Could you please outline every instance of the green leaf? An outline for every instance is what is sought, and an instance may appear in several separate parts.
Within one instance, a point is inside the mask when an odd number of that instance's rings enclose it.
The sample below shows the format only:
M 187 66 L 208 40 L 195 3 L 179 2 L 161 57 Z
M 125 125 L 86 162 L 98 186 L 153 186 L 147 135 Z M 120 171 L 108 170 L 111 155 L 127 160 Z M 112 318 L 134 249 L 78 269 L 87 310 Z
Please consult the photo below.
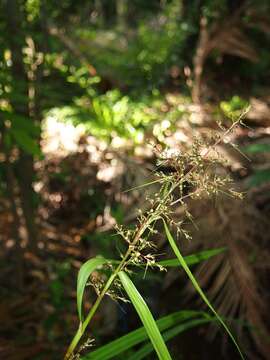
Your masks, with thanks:
M 96 97 L 94 100 L 93 98 L 92 105 L 93 109 L 97 117 L 97 121 L 101 123 L 99 124 L 103 124 L 103 116 L 101 108 L 101 105 L 98 99 Z
M 128 295 L 140 318 L 153 345 L 159 359 L 162 360 L 172 360 L 168 350 L 164 341 L 160 333 L 157 325 L 147 305 L 142 297 L 128 276 L 125 272 L 121 271 L 118 275 Z
M 187 265 L 191 266 L 197 264 L 201 262 L 209 259 L 213 257 L 226 251 L 227 251 L 227 247 L 224 247 L 220 248 L 208 250 L 205 250 L 192 255 L 185 256 L 184 259 Z M 176 258 L 172 259 L 170 259 L 162 260 L 156 263 L 156 265 L 160 265 L 164 267 L 175 267 L 179 266 L 179 260 Z M 110 260 L 110 262 L 118 264 L 121 261 L 115 260 Z
M 201 297 L 202 299 L 213 313 L 222 325 L 232 340 L 236 347 L 242 359 L 244 359 L 244 357 L 234 337 L 229 329 L 225 323 L 220 316 L 213 307 L 200 287 L 197 281 L 190 270 L 179 250 L 177 246 L 175 241 L 172 236 L 165 221 L 163 220 L 166 235 L 171 247 L 178 259 L 180 264 L 184 269 L 186 273 L 191 281 L 194 287 Z
M 226 251 L 225 247 L 221 248 L 213 249 L 210 250 L 202 251 L 198 253 L 184 257 L 184 259 L 187 265 L 194 265 L 203 261 L 210 259 L 210 258 Z M 158 264 L 159 265 L 166 267 L 174 267 L 179 266 L 179 261 L 176 257 L 175 259 L 171 259 L 159 261 Z
M 80 269 L 78 274 L 77 285 L 77 309 L 80 321 L 82 322 L 83 318 L 82 311 L 82 306 L 83 296 L 87 281 L 92 272 L 96 270 L 96 269 L 109 261 L 104 258 L 100 257 L 96 257 L 96 258 L 91 259 L 84 263 Z
M 30 137 L 37 138 L 40 134 L 40 126 L 36 125 L 33 119 L 29 118 L 29 117 L 18 114 L 11 111 L 0 109 L 0 114 L 1 114 L 7 119 L 11 121 L 11 128 L 17 130 L 23 131 L 27 133 Z
M 255 186 L 259 186 L 264 183 L 269 182 L 270 182 L 270 169 L 264 169 L 262 170 L 257 170 L 254 175 L 253 175 L 249 178 L 248 185 L 251 187 Z
M 12 146 L 12 141 L 11 136 L 9 132 L 7 132 L 3 134 L 3 141 L 4 145 L 7 150 L 10 150 Z
M 165 341 L 166 342 L 173 338 L 179 334 L 187 330 L 195 327 L 201 325 L 211 322 L 216 321 L 215 317 L 214 319 L 209 317 L 208 319 L 206 318 L 197 319 L 185 322 L 185 323 L 176 326 L 170 329 L 162 334 Z M 128 360 L 139 360 L 143 359 L 154 351 L 152 344 L 149 342 L 146 344 L 129 357 Z
M 244 151 L 246 151 L 248 153 L 255 154 L 257 153 L 270 152 L 270 144 L 268 143 L 264 143 L 266 144 L 252 144 L 248 146 L 244 147 Z
M 26 152 L 32 155 L 40 156 L 41 155 L 41 151 L 39 146 L 35 140 L 31 137 L 30 137 L 26 131 L 20 129 L 12 128 L 11 127 L 10 132 L 13 137 L 18 145 L 20 147 Z
M 144 341 L 148 339 L 147 333 L 144 327 L 139 328 L 113 341 L 82 357 L 82 360 L 109 360 L 114 358 L 123 352 Z M 209 317 L 206 313 L 202 312 L 185 310 L 183 311 L 175 312 L 159 319 L 156 323 L 160 331 L 163 331 L 175 325 L 200 316 L 201 318 L 208 319 Z
M 13 113 L 10 115 L 12 126 L 12 128 L 20 130 L 26 132 L 29 136 L 33 138 L 37 138 L 40 134 L 40 127 L 36 125 L 32 119 L 28 117 Z

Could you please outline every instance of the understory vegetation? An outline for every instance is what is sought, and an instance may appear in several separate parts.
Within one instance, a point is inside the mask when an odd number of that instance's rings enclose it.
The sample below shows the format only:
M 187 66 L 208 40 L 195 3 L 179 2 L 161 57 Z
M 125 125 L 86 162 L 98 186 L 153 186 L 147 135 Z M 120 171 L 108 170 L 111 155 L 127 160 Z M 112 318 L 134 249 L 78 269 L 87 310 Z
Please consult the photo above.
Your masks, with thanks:
M 94 359 L 98 360 L 117 359 L 268 359 L 270 351 L 270 321 L 267 309 L 269 301 L 269 282 L 267 274 L 269 266 L 270 135 L 270 5 L 268 0 L 192 0 L 80 1 L 2 0 L 0 4 L 0 255 L 1 283 L 0 320 L 0 359 Z

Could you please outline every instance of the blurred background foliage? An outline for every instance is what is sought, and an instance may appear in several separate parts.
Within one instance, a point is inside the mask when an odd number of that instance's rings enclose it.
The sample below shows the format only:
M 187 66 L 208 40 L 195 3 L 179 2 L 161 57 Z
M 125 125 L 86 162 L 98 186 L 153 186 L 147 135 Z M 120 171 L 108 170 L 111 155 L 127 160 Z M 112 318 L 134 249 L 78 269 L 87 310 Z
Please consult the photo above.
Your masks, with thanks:
M 119 240 L 113 233 L 115 221 L 133 226 L 137 206 L 143 210 L 147 191 L 143 188 L 127 194 L 123 191 L 151 181 L 156 159 L 156 152 L 165 147 L 176 148 L 185 151 L 195 138 L 227 126 L 250 106 L 244 125 L 231 139 L 241 151 L 229 151 L 224 143 L 224 156 L 228 162 L 227 170 L 236 182 L 236 186 L 247 194 L 244 208 L 227 199 L 214 213 L 209 203 L 197 205 L 195 212 L 198 223 L 203 222 L 200 235 L 193 245 L 185 244 L 186 250 L 210 247 L 219 236 L 219 245 L 226 245 L 231 250 L 218 261 L 210 263 L 207 280 L 198 266 L 198 274 L 224 316 L 244 318 L 269 336 L 269 322 L 264 308 L 269 298 L 266 270 L 269 263 L 270 125 L 270 17 L 269 0 L 111 0 L 60 0 L 1 0 L 0 5 L 0 199 L 2 291 L 0 354 L 5 359 L 38 359 L 59 358 L 76 326 L 74 311 L 75 274 L 82 261 L 97 253 L 111 256 L 122 249 Z M 97 336 L 101 343 L 113 337 L 113 332 L 134 328 L 134 321 L 125 325 L 118 310 L 105 307 L 103 316 L 96 320 L 101 329 Z M 250 358 L 267 358 L 270 343 L 256 333 L 245 337 L 244 346 Z M 177 305 L 178 288 L 169 275 L 164 281 L 170 292 L 170 306 L 160 302 L 164 313 L 168 310 L 177 310 L 184 302 Z M 229 272 L 236 285 L 228 282 L 225 296 L 221 289 Z M 221 342 L 219 338 L 207 358 L 215 358 Z M 103 320 L 111 310 L 113 329 Z M 153 291 L 161 299 L 159 276 Z M 224 358 L 232 358 L 230 347 L 224 345 Z M 183 356 L 190 353 L 190 339 L 183 348 Z M 15 330 L 17 322 L 23 326 L 22 336 Z M 43 315 L 36 309 L 30 317 L 31 308 L 42 308 Z M 149 296 L 149 301 L 158 308 L 158 302 Z M 222 228 L 217 233 L 213 231 L 222 223 Z M 224 236 L 229 230 L 232 241 Z M 201 214 L 208 214 L 209 218 L 203 220 Z M 198 359 L 197 354 L 185 358 Z M 250 280 L 254 284 L 248 291 Z M 235 264 L 242 266 L 242 273 Z M 199 339 L 199 332 L 192 335 Z

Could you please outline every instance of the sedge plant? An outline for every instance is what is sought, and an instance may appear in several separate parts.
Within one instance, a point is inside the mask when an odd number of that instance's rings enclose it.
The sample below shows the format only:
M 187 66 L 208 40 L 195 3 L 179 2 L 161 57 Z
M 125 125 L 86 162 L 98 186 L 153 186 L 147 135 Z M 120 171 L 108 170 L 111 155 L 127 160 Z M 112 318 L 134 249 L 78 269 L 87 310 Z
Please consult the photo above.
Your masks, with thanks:
M 211 321 L 219 322 L 233 342 L 241 358 L 244 358 L 238 344 L 224 320 L 213 307 L 190 270 L 190 265 L 220 253 L 223 249 L 214 249 L 195 256 L 183 257 L 175 239 L 172 234 L 170 228 L 174 228 L 177 235 L 190 240 L 190 234 L 186 231 L 183 221 L 177 221 L 174 217 L 175 206 L 182 206 L 185 214 L 185 219 L 193 220 L 186 203 L 187 198 L 198 199 L 205 195 L 209 196 L 216 195 L 221 191 L 231 196 L 242 196 L 229 187 L 230 179 L 225 176 L 219 176 L 217 171 L 224 162 L 218 152 L 217 147 L 236 127 L 241 121 L 243 114 L 240 119 L 234 121 L 228 129 L 206 141 L 195 140 L 189 151 L 183 152 L 165 150 L 160 153 L 156 175 L 159 185 L 159 190 L 148 200 L 149 206 L 147 211 L 138 215 L 136 228 L 132 229 L 117 225 L 116 230 L 126 244 L 126 252 L 122 254 L 119 260 L 106 259 L 102 257 L 96 257 L 83 264 L 78 274 L 77 291 L 77 307 L 79 319 L 79 327 L 66 352 L 65 360 L 80 358 L 79 344 L 106 294 L 114 299 L 120 298 L 119 294 L 125 292 L 136 311 L 144 327 L 133 332 L 83 356 L 82 359 L 88 359 L 103 360 L 116 358 L 120 352 L 140 343 L 148 338 L 150 342 L 143 346 L 133 359 L 142 359 L 154 350 L 158 359 L 163 360 L 170 360 L 171 356 L 165 342 L 188 328 Z M 155 321 L 145 301 L 131 280 L 134 269 L 139 266 L 146 269 L 158 267 L 161 271 L 171 266 L 179 266 L 184 270 L 197 292 L 205 303 L 212 314 L 179 312 L 175 314 Z M 157 232 L 157 225 L 161 225 L 170 246 L 175 255 L 174 259 L 157 261 L 154 252 L 155 246 L 154 239 Z M 97 297 L 86 317 L 83 313 L 83 296 L 89 279 L 96 291 Z M 98 279 L 93 280 L 92 274 L 100 273 L 105 268 L 109 274 L 104 281 L 104 273 Z M 164 166 L 171 169 L 169 174 L 157 170 Z M 188 316 L 189 322 L 183 322 Z M 186 188 L 187 183 L 189 190 L 188 194 Z

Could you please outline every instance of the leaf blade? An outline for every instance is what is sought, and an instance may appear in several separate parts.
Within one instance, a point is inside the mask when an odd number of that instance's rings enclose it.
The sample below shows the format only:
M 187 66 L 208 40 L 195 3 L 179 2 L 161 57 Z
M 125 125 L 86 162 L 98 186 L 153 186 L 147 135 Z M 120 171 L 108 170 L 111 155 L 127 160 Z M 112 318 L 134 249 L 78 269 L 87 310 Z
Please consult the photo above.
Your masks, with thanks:
M 85 262 L 81 267 L 78 274 L 77 283 L 77 309 L 79 317 L 80 322 L 82 322 L 83 318 L 82 311 L 82 304 L 85 287 L 89 277 L 94 270 L 108 262 L 109 261 L 104 258 L 100 257 L 96 257 Z
M 270 152 L 270 144 L 268 143 L 259 143 L 257 144 L 252 144 L 244 148 L 245 152 L 253 154 L 268 152 Z
M 213 257 L 226 251 L 227 249 L 224 247 L 221 248 L 213 249 L 202 251 L 196 254 L 185 256 L 184 259 L 187 265 L 194 265 L 201 262 L 209 259 Z M 169 259 L 160 261 L 156 264 L 166 267 L 174 267 L 179 266 L 179 262 L 178 258 L 173 258 L 175 259 Z
M 171 246 L 171 247 L 179 261 L 181 265 L 184 269 L 187 275 L 191 281 L 194 287 L 201 297 L 202 299 L 206 304 L 219 321 L 222 325 L 226 331 L 236 347 L 242 359 L 244 359 L 244 357 L 242 353 L 240 348 L 231 332 L 228 327 L 220 316 L 213 307 L 202 290 L 186 263 L 177 246 L 171 234 L 165 221 L 163 220 L 164 227 L 167 238 Z
M 92 352 L 83 356 L 81 360 L 109 360 L 114 358 L 121 353 L 135 346 L 148 339 L 148 337 L 144 327 L 141 327 L 133 331 L 116 339 Z M 195 311 L 184 310 L 170 314 L 159 319 L 156 322 L 160 331 L 163 331 L 184 321 L 195 318 L 199 316 L 202 318 L 208 318 L 207 314 L 203 312 Z
M 144 327 L 143 326 L 138 329 L 134 330 L 127 334 L 122 336 L 118 339 L 114 340 L 107 344 L 102 346 L 96 350 L 95 350 L 90 353 L 83 356 L 82 360 L 109 360 L 114 358 L 121 353 L 142 342 L 148 339 L 148 337 Z M 165 316 L 157 320 L 156 322 L 159 329 L 161 331 L 167 330 L 169 328 L 187 320 L 195 318 L 199 316 L 202 318 L 208 318 L 208 315 L 201 311 L 181 310 Z
M 202 319 L 197 319 L 185 322 L 185 323 L 176 326 L 168 330 L 162 334 L 165 341 L 166 342 L 173 338 L 177 335 L 183 332 L 196 326 L 202 325 L 216 320 L 212 318 L 206 319 L 208 318 L 200 318 Z M 128 360 L 142 360 L 154 350 L 151 343 L 149 342 L 129 357 Z
M 125 272 L 121 271 L 118 275 L 124 288 L 128 295 L 140 318 L 145 328 L 147 333 L 160 360 L 172 360 L 168 350 L 164 341 L 160 333 L 156 323 L 149 309 L 144 300 L 136 288 L 133 283 Z

